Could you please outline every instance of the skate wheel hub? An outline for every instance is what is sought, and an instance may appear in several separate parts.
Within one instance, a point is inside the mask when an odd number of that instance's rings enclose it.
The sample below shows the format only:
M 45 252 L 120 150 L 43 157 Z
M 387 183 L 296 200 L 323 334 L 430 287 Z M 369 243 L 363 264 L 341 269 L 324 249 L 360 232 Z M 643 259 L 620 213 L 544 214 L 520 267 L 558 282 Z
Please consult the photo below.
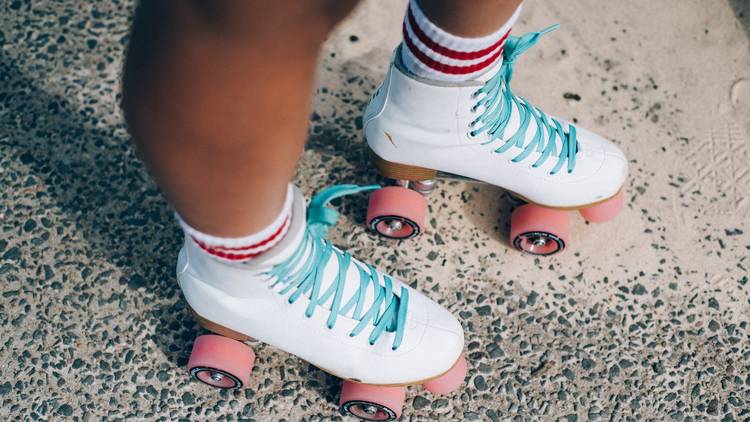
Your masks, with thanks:
M 371 402 L 363 401 L 349 401 L 342 406 L 344 411 L 352 415 L 365 420 L 374 421 L 391 421 L 397 419 L 397 414 L 389 408 Z
M 546 245 L 547 244 L 547 240 L 543 237 L 535 237 L 537 238 L 532 238 L 528 240 L 532 243 L 533 247 L 542 247 Z
M 415 236 L 421 232 L 426 220 L 427 204 L 423 196 L 419 193 L 407 188 L 398 186 L 389 186 L 375 191 L 371 194 L 368 206 L 367 225 L 373 231 L 383 236 L 394 239 L 405 239 Z
M 388 224 L 388 228 L 393 231 L 398 231 L 402 229 L 403 228 L 403 224 L 401 221 L 395 220 L 393 221 L 392 221 Z
M 215 388 L 230 389 L 234 389 L 242 387 L 243 383 L 240 379 L 227 372 L 223 372 L 214 368 L 200 367 L 195 367 L 190 370 L 191 375 L 196 379 Z
M 512 214 L 510 228 L 510 243 L 517 249 L 535 255 L 549 255 L 560 252 L 565 248 L 569 235 L 569 218 L 565 210 L 547 208 L 531 204 L 519 206 Z
M 560 251 L 564 248 L 564 241 L 554 234 L 542 232 L 531 232 L 521 234 L 514 239 L 514 246 L 518 249 L 532 254 L 541 255 L 548 255 L 556 253 Z
M 396 239 L 404 239 L 412 237 L 418 234 L 420 230 L 418 224 L 410 220 L 397 216 L 383 216 L 373 218 L 370 223 L 371 229 L 380 234 L 386 237 Z
M 370 415 L 377 413 L 378 409 L 376 406 L 370 405 L 365 407 L 364 406 L 363 411 L 366 413 Z

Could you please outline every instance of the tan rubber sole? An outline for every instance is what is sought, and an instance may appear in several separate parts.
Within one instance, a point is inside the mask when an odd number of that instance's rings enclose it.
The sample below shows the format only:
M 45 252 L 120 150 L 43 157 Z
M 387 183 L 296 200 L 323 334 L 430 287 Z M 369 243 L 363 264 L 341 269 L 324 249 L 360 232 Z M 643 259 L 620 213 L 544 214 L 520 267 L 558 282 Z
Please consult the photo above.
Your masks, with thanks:
M 437 171 L 437 170 L 404 164 L 390 162 L 378 156 L 369 148 L 370 160 L 381 175 L 389 179 L 398 180 L 420 181 L 432 179 L 440 179 L 475 182 L 474 183 L 486 184 L 485 182 L 465 177 Z M 532 201 L 522 195 L 510 190 L 506 189 L 506 191 L 519 198 L 525 202 L 547 208 L 570 211 L 575 211 L 591 207 L 605 202 L 617 195 L 620 191 L 609 197 L 584 205 L 568 207 L 559 207 L 542 204 Z
M 246 335 L 226 327 L 208 320 L 197 313 L 188 305 L 187 305 L 194 318 L 200 326 L 209 331 L 219 335 L 243 342 L 252 341 L 252 337 Z
M 371 161 L 381 175 L 387 178 L 397 180 L 402 180 L 419 181 L 433 179 L 437 177 L 438 172 L 435 170 L 409 165 L 390 162 L 385 160 L 378 156 L 371 150 L 369 150 L 370 158 Z
M 252 337 L 211 321 L 203 317 L 196 312 L 188 305 L 187 306 L 190 312 L 201 327 L 213 333 L 239 341 L 246 343 L 254 340 Z M 443 376 L 453 368 L 453 366 L 448 370 L 436 376 L 426 379 L 412 382 L 395 384 L 367 384 L 384 387 L 404 387 L 420 385 Z M 320 370 L 328 374 L 347 381 L 358 383 L 362 383 L 361 380 L 354 379 L 343 377 L 328 369 L 316 366 Z

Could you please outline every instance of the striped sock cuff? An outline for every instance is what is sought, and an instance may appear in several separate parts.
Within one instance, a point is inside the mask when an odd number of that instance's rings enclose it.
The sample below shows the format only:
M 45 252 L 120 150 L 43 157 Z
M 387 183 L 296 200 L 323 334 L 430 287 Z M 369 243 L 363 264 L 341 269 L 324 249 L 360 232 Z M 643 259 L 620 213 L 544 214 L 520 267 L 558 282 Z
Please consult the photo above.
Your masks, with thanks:
M 403 26 L 403 45 L 401 49 L 402 61 L 412 73 L 430 79 L 444 81 L 464 81 L 473 79 L 489 69 L 501 59 L 503 46 L 522 9 L 521 5 L 503 26 L 493 33 L 484 37 L 468 38 L 453 35 L 438 27 L 428 19 L 419 6 L 417 0 L 411 0 L 407 9 Z
M 287 192 L 285 202 L 280 213 L 272 223 L 259 232 L 246 236 L 235 238 L 223 238 L 203 233 L 190 226 L 176 214 L 177 219 L 184 232 L 188 235 L 195 244 L 208 254 L 216 258 L 234 262 L 246 261 L 267 251 L 281 241 L 289 229 L 291 221 L 291 213 L 293 198 L 293 189 L 290 183 Z

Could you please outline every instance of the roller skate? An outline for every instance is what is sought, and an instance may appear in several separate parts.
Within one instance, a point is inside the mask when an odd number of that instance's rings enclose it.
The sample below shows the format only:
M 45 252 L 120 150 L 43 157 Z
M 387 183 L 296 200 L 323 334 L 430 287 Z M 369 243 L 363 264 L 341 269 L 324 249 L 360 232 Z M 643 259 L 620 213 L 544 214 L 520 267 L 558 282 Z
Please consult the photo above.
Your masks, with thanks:
M 383 176 L 394 181 L 395 185 L 373 192 L 370 198 L 367 221 L 369 229 L 387 237 L 402 239 L 419 234 L 426 220 L 427 206 L 423 196 L 435 188 L 436 176 L 457 176 L 499 186 L 526 203 L 514 210 L 511 218 L 510 243 L 519 250 L 538 255 L 548 255 L 561 251 L 569 242 L 569 210 L 577 210 L 590 222 L 606 222 L 618 213 L 624 202 L 622 188 L 627 175 L 627 161 L 621 150 L 608 140 L 564 120 L 550 116 L 513 93 L 510 86 L 516 59 L 537 42 L 541 35 L 556 29 L 557 24 L 545 30 L 507 39 L 500 63 L 473 81 L 461 83 L 436 83 L 408 73 L 396 50 L 384 81 L 368 104 L 363 119 L 365 135 L 374 165 Z
M 367 420 L 385 421 L 397 419 L 401 415 L 407 386 L 420 384 L 433 393 L 444 394 L 457 389 L 463 382 L 468 367 L 462 353 L 464 340 L 462 327 L 453 315 L 417 291 L 333 246 L 326 238 L 328 228 L 335 225 L 338 213 L 327 205 L 332 199 L 357 192 L 375 189 L 380 186 L 341 185 L 326 189 L 315 196 L 306 211 L 303 197 L 298 189 L 294 189 L 293 209 L 289 231 L 280 243 L 258 257 L 243 263 L 226 262 L 207 256 L 188 236 L 179 254 L 176 275 L 187 303 L 200 325 L 215 334 L 201 335 L 195 341 L 188 365 L 191 375 L 199 381 L 217 388 L 237 388 L 248 385 L 255 356 L 248 343 L 252 341 L 264 342 L 294 355 L 343 380 L 339 404 L 342 412 Z

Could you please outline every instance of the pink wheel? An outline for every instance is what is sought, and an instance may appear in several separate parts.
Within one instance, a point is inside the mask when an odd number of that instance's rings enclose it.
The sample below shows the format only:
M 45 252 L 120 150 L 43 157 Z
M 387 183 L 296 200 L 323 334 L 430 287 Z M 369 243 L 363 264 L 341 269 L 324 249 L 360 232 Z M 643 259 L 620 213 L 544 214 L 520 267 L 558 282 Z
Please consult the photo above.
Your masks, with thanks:
M 511 243 L 518 249 L 536 255 L 550 255 L 562 251 L 568 241 L 569 235 L 569 217 L 565 211 L 547 208 L 531 204 L 527 204 L 515 209 L 511 216 L 510 239 Z
M 620 211 L 624 204 L 624 194 L 622 190 L 609 199 L 603 202 L 587 208 L 582 208 L 579 212 L 588 221 L 596 223 L 600 223 L 608 221 L 614 218 Z
M 379 386 L 357 383 L 349 381 L 344 381 L 340 396 L 340 408 L 342 412 L 369 421 L 390 421 L 398 419 L 401 415 L 405 398 L 405 387 L 395 387 Z
M 398 186 L 391 186 L 376 190 L 371 194 L 368 205 L 367 224 L 370 229 L 388 238 L 403 239 L 415 236 L 421 232 L 426 220 L 427 210 L 427 202 L 421 194 L 410 189 Z
M 463 354 L 462 354 L 449 371 L 439 377 L 424 383 L 424 388 L 434 394 L 447 394 L 452 392 L 459 388 L 463 384 L 467 371 L 467 363 Z
M 241 342 L 225 337 L 217 335 L 202 335 L 197 338 L 194 344 L 188 364 L 188 368 L 191 375 L 200 381 L 214 387 L 226 389 L 239 388 L 248 382 L 255 358 L 255 355 L 251 348 Z

